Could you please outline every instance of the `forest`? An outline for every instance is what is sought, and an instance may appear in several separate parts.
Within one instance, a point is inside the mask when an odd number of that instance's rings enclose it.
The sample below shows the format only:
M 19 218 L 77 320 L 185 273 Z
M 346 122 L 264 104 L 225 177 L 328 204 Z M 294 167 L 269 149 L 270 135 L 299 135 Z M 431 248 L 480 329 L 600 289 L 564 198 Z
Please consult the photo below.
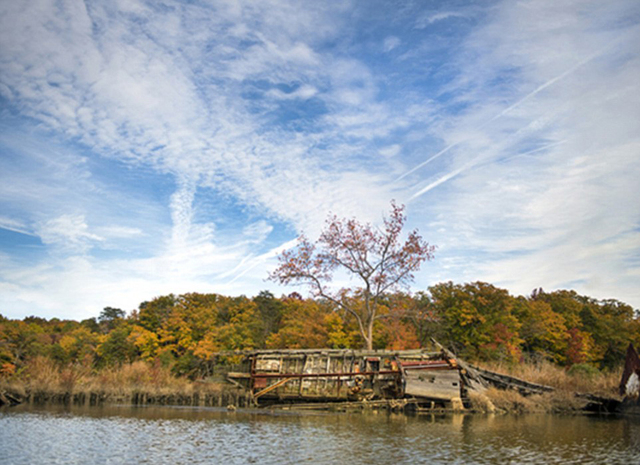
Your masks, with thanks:
M 19 377 L 34 360 L 44 361 L 57 367 L 82 366 L 95 372 L 140 361 L 170 369 L 174 375 L 195 379 L 203 376 L 202 367 L 220 352 L 270 348 L 359 348 L 366 345 L 352 315 L 323 298 L 304 298 L 296 292 L 279 298 L 264 290 L 254 298 L 192 293 L 160 296 L 144 302 L 128 313 L 118 308 L 107 307 L 96 317 L 80 321 L 28 317 L 19 321 L 0 316 L 0 377 L 7 379 Z M 598 300 L 566 290 L 548 292 L 538 289 L 528 296 L 511 296 L 508 291 L 483 282 L 460 284 L 444 281 L 416 294 L 398 293 L 389 294 L 381 301 L 373 332 L 373 348 L 398 350 L 429 347 L 432 337 L 465 359 L 475 362 L 500 362 L 510 364 L 545 361 L 567 368 L 577 365 L 600 371 L 613 371 L 622 363 L 628 343 L 640 344 L 640 321 L 637 310 L 617 300 Z M 356 299 L 351 304 L 353 308 L 364 304 Z

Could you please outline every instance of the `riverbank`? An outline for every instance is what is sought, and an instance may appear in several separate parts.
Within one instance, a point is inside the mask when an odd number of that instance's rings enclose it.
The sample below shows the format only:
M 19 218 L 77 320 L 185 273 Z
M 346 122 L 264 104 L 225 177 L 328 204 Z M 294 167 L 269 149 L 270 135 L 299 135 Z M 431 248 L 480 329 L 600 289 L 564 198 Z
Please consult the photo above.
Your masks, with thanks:
M 24 371 L 9 378 L 0 380 L 0 393 L 7 393 L 9 398 L 28 403 L 58 403 L 82 405 L 94 405 L 104 403 L 209 406 L 244 406 L 249 405 L 247 397 L 242 390 L 223 382 L 192 381 L 187 378 L 173 375 L 170 369 L 159 364 L 140 361 L 95 371 L 90 367 L 79 365 L 72 365 L 64 367 L 57 366 L 45 358 L 36 358 L 27 364 Z
M 577 413 L 587 411 L 607 411 L 607 404 L 623 400 L 618 391 L 621 374 L 620 370 L 603 373 L 588 366 L 578 365 L 568 370 L 547 362 L 533 364 L 527 363 L 513 365 L 497 364 L 484 364 L 482 368 L 552 388 L 550 392 L 525 396 L 515 390 L 506 390 L 490 388 L 484 393 L 485 397 L 471 394 L 470 399 L 472 409 L 481 412 L 496 411 L 515 413 Z
M 247 392 L 222 380 L 194 381 L 174 375 L 169 368 L 157 363 L 139 361 L 96 371 L 89 366 L 75 365 L 60 367 L 45 358 L 35 358 L 28 363 L 23 371 L 0 381 L 0 391 L 8 402 L 53 403 L 84 405 L 108 404 L 209 406 L 220 407 L 245 407 L 253 405 Z M 470 391 L 466 406 L 472 412 L 535 413 L 578 413 L 587 410 L 602 411 L 602 404 L 593 399 L 616 399 L 620 374 L 616 372 L 604 373 L 582 367 L 572 370 L 565 370 L 549 363 L 536 364 L 502 365 L 483 365 L 485 369 L 553 388 L 552 392 L 524 396 L 516 390 L 491 388 L 480 394 Z M 384 408 L 392 410 L 403 410 L 403 406 L 394 401 L 374 405 L 370 401 L 366 408 Z

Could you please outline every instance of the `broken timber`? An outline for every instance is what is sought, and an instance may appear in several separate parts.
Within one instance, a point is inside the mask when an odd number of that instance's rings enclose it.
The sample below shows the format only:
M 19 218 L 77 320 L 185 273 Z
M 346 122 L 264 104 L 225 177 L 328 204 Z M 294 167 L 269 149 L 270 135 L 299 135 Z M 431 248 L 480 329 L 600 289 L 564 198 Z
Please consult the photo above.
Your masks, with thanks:
M 22 399 L 19 395 L 10 393 L 6 391 L 2 390 L 0 393 L 0 407 L 5 406 L 14 406 L 22 403 Z
M 455 357 L 453 353 L 438 345 L 442 349 L 438 352 L 421 350 L 397 351 L 336 350 L 332 349 L 272 350 L 244 352 L 244 371 L 228 373 L 228 380 L 237 386 L 242 386 L 253 397 L 255 405 L 285 408 L 338 408 L 332 404 L 340 403 L 344 407 L 365 404 L 370 407 L 394 409 L 412 407 L 417 411 L 428 409 L 462 410 L 468 402 L 469 391 L 475 391 L 482 395 L 487 388 L 492 386 L 502 389 L 515 389 L 524 395 L 548 392 L 551 388 L 474 367 Z
M 229 381 L 248 390 L 257 405 L 296 404 L 310 403 L 320 407 L 324 403 L 349 403 L 366 402 L 372 406 L 376 403 L 394 409 L 401 399 L 404 407 L 407 398 L 436 402 L 443 408 L 462 408 L 462 398 L 464 391 L 457 362 L 440 352 L 429 352 L 421 350 L 405 351 L 365 351 L 321 349 L 309 350 L 277 350 L 244 352 L 244 371 L 228 373 Z
M 535 394 L 542 394 L 553 391 L 554 389 L 548 386 L 532 383 L 510 376 L 493 372 L 477 367 L 473 367 L 473 368 L 485 382 L 497 388 L 506 390 L 509 389 L 516 390 L 521 394 L 525 396 Z

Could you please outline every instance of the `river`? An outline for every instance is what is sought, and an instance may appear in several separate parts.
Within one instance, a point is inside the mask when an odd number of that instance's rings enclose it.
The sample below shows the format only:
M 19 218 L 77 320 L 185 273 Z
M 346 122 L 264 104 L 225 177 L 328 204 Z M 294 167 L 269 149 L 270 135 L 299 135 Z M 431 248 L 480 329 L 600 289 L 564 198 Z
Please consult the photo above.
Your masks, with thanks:
M 531 415 L 431 415 L 411 416 L 382 413 L 273 413 L 266 411 L 244 411 L 230 412 L 220 409 L 168 407 L 156 408 L 120 406 L 75 408 L 19 406 L 0 410 L 0 464 L 24 465 L 45 464 L 267 464 L 381 464 L 395 465 L 407 463 L 451 464 L 464 463 L 491 464 L 561 463 L 565 464 L 640 463 L 640 419 L 619 417 Z

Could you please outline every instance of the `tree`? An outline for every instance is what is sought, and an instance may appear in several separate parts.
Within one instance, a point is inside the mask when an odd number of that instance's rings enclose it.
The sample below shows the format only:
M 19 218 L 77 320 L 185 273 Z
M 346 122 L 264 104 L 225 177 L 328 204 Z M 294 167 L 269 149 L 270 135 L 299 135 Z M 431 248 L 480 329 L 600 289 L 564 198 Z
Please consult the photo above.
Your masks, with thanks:
M 539 294 L 533 293 L 531 300 L 521 296 L 514 301 L 514 313 L 521 325 L 520 336 L 523 340 L 523 350 L 531 357 L 550 359 L 556 363 L 565 363 L 569 339 L 569 333 L 562 315 L 553 311 L 551 305 L 541 299 L 537 298 Z
M 300 236 L 296 247 L 283 252 L 279 257 L 279 266 L 269 275 L 270 279 L 281 284 L 301 284 L 309 286 L 314 296 L 326 299 L 334 305 L 336 310 L 341 310 L 355 318 L 366 348 L 372 349 L 374 322 L 385 316 L 380 311 L 380 304 L 385 295 L 406 287 L 413 281 L 414 275 L 424 261 L 432 259 L 435 248 L 423 240 L 416 230 L 409 233 L 405 242 L 401 243 L 400 237 L 406 219 L 403 206 L 399 206 L 392 202 L 392 207 L 389 217 L 384 218 L 383 228 L 379 229 L 369 224 L 362 224 L 355 219 L 339 219 L 334 215 L 329 218 L 324 229 L 315 243 L 310 242 L 304 235 Z M 346 273 L 360 283 L 352 288 L 333 289 L 330 285 L 335 271 Z
M 278 332 L 271 334 L 266 341 L 267 348 L 274 349 L 288 348 L 293 349 L 321 348 L 329 346 L 341 345 L 344 334 L 339 334 L 341 328 L 331 316 L 338 316 L 326 306 L 312 299 L 294 299 L 284 299 L 282 313 L 282 325 Z
M 282 319 L 284 303 L 278 299 L 276 299 L 274 295 L 268 291 L 261 291 L 258 296 L 253 298 L 253 302 L 257 305 L 258 312 L 260 317 L 260 333 L 258 343 L 260 347 L 264 348 L 267 339 L 271 334 L 276 333 L 280 328 Z
M 151 302 L 145 301 L 140 304 L 137 314 L 137 318 L 139 319 L 141 326 L 150 331 L 158 331 L 170 316 L 172 313 L 177 302 L 177 298 L 172 294 L 154 298 Z
M 103 331 L 105 334 L 111 331 L 123 320 L 126 315 L 125 311 L 117 308 L 109 307 L 105 307 L 102 311 L 98 318 L 98 321 L 103 329 Z
M 512 313 L 513 299 L 507 291 L 482 282 L 478 282 L 458 285 L 449 282 L 435 285 L 429 288 L 431 304 L 436 315 L 441 317 L 446 336 L 444 342 L 460 354 L 468 358 L 490 360 L 488 359 L 516 360 L 519 355 L 519 347 L 522 342 L 518 335 L 520 324 Z
M 96 351 L 97 358 L 96 363 L 99 367 L 112 366 L 120 365 L 134 361 L 137 355 L 137 348 L 129 337 L 133 328 L 125 324 L 118 327 L 106 335 L 101 336 L 102 342 L 97 346 Z

